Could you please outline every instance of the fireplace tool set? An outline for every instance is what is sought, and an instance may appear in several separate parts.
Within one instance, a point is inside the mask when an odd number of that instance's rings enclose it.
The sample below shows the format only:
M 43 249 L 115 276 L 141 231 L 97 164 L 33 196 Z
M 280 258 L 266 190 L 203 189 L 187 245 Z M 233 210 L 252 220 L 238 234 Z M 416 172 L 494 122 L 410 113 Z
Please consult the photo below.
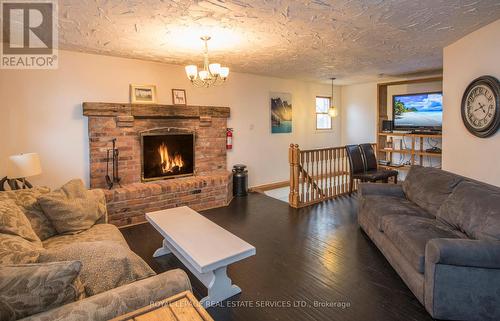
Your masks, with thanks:
M 116 138 L 112 139 L 112 149 L 107 149 L 107 153 L 106 176 L 105 176 L 107 187 L 111 190 L 114 185 L 114 184 L 118 184 L 121 188 L 119 173 L 118 161 L 119 151 L 116 147 Z M 112 171 L 112 178 L 109 174 L 109 165 L 111 159 L 112 165 L 111 163 Z

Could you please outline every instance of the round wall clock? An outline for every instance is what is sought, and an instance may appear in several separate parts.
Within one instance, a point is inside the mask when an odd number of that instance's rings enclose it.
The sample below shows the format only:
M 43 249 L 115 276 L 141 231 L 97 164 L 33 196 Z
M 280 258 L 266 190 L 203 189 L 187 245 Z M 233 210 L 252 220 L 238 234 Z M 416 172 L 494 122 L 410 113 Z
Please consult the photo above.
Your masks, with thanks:
M 492 135 L 500 128 L 500 83 L 497 78 L 490 76 L 482 76 L 472 81 L 466 89 L 462 98 L 461 111 L 463 122 L 467 129 L 473 134 L 479 137 L 484 138 Z

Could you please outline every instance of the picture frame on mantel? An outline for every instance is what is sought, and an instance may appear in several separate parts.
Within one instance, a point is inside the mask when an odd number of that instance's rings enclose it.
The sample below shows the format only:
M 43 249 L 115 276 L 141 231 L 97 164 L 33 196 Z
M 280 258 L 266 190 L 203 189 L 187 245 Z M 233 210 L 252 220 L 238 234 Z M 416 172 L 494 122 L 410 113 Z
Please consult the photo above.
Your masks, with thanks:
M 187 104 L 186 91 L 183 89 L 172 89 L 172 104 L 174 105 L 178 105 L 187 106 Z
M 144 85 L 130 84 L 130 99 L 131 103 L 140 104 L 157 104 L 157 91 L 155 85 Z

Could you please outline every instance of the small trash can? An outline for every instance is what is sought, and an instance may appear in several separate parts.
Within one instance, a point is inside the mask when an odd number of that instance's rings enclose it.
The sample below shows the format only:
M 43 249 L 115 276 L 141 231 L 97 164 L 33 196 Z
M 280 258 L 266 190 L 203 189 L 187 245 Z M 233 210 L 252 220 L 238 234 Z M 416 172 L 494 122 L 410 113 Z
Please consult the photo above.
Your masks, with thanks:
M 237 164 L 233 166 L 233 195 L 236 197 L 242 197 L 247 196 L 248 192 L 248 172 L 246 169 L 246 165 L 241 164 Z

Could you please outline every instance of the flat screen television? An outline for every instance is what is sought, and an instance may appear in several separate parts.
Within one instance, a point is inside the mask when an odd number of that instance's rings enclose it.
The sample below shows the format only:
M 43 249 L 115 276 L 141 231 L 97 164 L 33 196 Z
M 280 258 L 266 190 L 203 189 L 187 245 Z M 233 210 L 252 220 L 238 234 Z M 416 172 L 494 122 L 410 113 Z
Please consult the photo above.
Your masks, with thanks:
M 442 92 L 427 92 L 425 93 L 421 93 L 397 95 L 393 95 L 393 121 L 395 130 L 418 129 L 433 130 L 440 131 L 442 127 Z

